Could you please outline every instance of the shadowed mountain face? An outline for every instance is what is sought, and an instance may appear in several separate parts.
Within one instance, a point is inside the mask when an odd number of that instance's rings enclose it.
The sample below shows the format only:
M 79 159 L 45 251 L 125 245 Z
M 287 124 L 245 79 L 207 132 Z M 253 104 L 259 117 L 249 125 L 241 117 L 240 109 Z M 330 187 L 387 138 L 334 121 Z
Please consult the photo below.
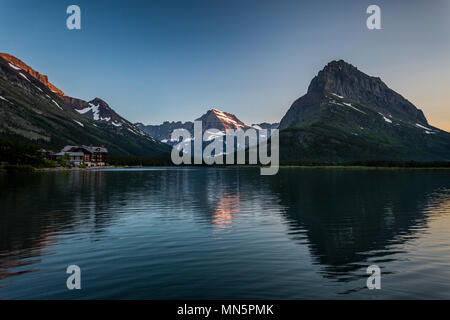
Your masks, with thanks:
M 83 100 L 65 96 L 63 92 L 49 82 L 47 77 L 34 70 L 15 57 L 5 54 L 0 54 L 0 134 L 3 138 L 28 141 L 48 149 L 59 150 L 65 145 L 93 144 L 106 146 L 110 153 L 120 155 L 151 156 L 160 154 L 170 150 L 166 146 L 153 138 L 119 115 L 102 100 L 97 98 L 89 102 Z
M 382 160 L 446 161 L 450 159 L 450 135 L 446 132 L 429 125 L 422 111 L 416 108 L 413 104 L 391 89 L 379 78 L 368 76 L 343 60 L 330 62 L 311 82 L 307 94 L 296 100 L 281 121 L 279 128 L 283 131 L 280 136 L 281 149 L 280 156 L 284 162 L 294 162 L 304 160 L 327 161 Z

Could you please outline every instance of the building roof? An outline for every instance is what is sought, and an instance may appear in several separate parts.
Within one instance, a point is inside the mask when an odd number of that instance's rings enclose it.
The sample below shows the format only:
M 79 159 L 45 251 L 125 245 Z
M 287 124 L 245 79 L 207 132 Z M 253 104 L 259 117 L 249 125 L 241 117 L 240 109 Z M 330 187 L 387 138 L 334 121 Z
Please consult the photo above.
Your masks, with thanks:
M 66 146 L 60 151 L 64 152 L 68 152 L 73 149 L 76 149 L 81 148 L 85 150 L 90 153 L 98 152 L 103 153 L 108 153 L 108 152 L 107 148 L 94 146 L 80 145 L 82 146 L 68 146 L 70 145 Z
M 83 156 L 85 155 L 81 152 L 68 152 L 69 156 Z
M 39 149 L 38 152 L 43 153 L 53 153 L 53 151 L 44 149 Z
M 81 156 L 81 157 L 85 155 L 81 152 L 60 152 L 53 155 L 58 156 L 65 156 L 63 155 L 68 154 L 70 156 Z

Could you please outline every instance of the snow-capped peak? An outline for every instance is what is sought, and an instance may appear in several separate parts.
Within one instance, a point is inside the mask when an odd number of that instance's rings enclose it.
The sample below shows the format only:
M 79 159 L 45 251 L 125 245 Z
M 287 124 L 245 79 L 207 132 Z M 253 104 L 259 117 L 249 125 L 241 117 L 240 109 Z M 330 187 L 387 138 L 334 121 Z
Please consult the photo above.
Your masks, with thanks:
M 219 110 L 215 108 L 213 108 L 197 120 L 202 120 L 204 125 L 204 129 L 215 128 L 220 130 L 233 129 L 245 129 L 249 127 L 235 116 L 235 115 L 225 112 Z

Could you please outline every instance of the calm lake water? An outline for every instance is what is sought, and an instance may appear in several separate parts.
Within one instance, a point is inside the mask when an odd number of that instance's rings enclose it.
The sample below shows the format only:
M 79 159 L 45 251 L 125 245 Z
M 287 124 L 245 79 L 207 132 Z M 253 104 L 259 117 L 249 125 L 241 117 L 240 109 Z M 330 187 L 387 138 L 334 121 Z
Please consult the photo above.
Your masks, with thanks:
M 264 299 L 414 299 L 450 299 L 450 170 L 384 170 L 282 168 L 276 176 L 259 176 L 259 169 L 175 168 L 153 168 L 149 169 L 38 173 L 34 174 L 0 174 L 0 299 Z M 74 264 L 80 266 L 82 275 L 82 290 L 68 290 L 66 286 L 66 267 Z M 381 268 L 381 290 L 368 290 L 366 268 L 374 264 Z

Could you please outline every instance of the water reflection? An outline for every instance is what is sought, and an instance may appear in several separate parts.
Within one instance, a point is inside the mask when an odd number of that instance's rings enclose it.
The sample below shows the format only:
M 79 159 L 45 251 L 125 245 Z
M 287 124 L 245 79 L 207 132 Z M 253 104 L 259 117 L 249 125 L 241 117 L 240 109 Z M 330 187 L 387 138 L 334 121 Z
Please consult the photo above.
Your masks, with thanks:
M 97 260 L 121 257 L 128 269 L 148 262 L 160 265 L 160 278 L 178 284 L 197 271 L 206 276 L 211 269 L 206 256 L 221 262 L 222 274 L 230 274 L 230 283 L 239 282 L 229 288 L 230 294 L 240 293 L 243 298 L 249 292 L 256 292 L 258 277 L 273 277 L 271 287 L 262 293 L 262 297 L 293 298 L 294 287 L 290 292 L 286 283 L 295 281 L 308 282 L 313 276 L 304 270 L 312 270 L 321 277 L 339 283 L 351 283 L 365 276 L 365 268 L 370 264 L 379 264 L 386 267 L 382 274 L 396 273 L 389 265 L 406 258 L 407 245 L 427 232 L 429 221 L 450 212 L 450 180 L 448 171 L 390 170 L 369 170 L 283 169 L 275 176 L 261 177 L 258 169 L 170 168 L 159 168 L 148 170 L 139 170 L 0 175 L 0 289 L 5 280 L 13 276 L 18 279 L 30 272 L 39 273 L 41 264 L 53 255 L 58 255 L 56 249 L 63 239 L 70 239 L 71 243 L 63 245 L 64 250 L 75 253 L 82 242 Z M 233 264 L 248 257 L 258 261 L 259 272 L 253 269 L 244 277 L 245 264 L 237 266 Z M 192 265 L 185 266 L 179 279 L 164 272 L 169 269 L 192 260 Z M 339 287 L 336 292 L 355 293 L 362 282 L 356 285 Z M 305 249 L 314 266 L 308 266 L 302 249 L 295 253 L 291 247 L 291 243 Z M 186 297 L 173 290 L 156 298 Z M 143 254 L 134 266 L 130 261 L 134 256 L 134 248 Z M 110 245 L 112 257 L 102 258 L 104 245 Z M 121 280 L 131 284 L 135 273 L 129 273 Z M 441 253 L 441 259 L 446 259 L 448 252 Z M 449 243 L 443 240 L 442 247 L 447 248 Z M 227 297 L 224 283 L 222 296 Z M 322 297 L 319 284 L 317 297 Z M 215 248 L 215 241 L 222 246 Z M 214 235 L 211 239 L 208 227 Z M 201 286 L 199 290 L 210 290 Z
M 403 251 L 401 244 L 416 238 L 426 230 L 429 215 L 434 213 L 426 209 L 433 203 L 450 200 L 449 188 L 450 184 L 449 173 L 445 171 L 391 170 L 353 170 L 349 169 L 337 170 L 318 169 L 312 170 L 287 169 L 281 171 L 276 179 L 270 181 L 271 188 L 279 197 L 282 205 L 286 208 L 285 215 L 294 240 L 298 229 L 306 230 L 310 250 L 316 264 L 323 266 L 322 274 L 326 277 L 335 278 L 339 281 L 350 281 L 359 276 L 365 276 L 365 273 L 353 274 L 355 270 L 367 267 L 370 263 L 381 264 L 391 261 Z
M 230 194 L 224 194 L 222 198 L 218 201 L 215 209 L 212 216 L 212 223 L 216 229 L 228 229 L 232 227 L 233 217 L 239 213 L 240 209 L 239 200 L 240 202 L 239 194 L 234 195 Z

